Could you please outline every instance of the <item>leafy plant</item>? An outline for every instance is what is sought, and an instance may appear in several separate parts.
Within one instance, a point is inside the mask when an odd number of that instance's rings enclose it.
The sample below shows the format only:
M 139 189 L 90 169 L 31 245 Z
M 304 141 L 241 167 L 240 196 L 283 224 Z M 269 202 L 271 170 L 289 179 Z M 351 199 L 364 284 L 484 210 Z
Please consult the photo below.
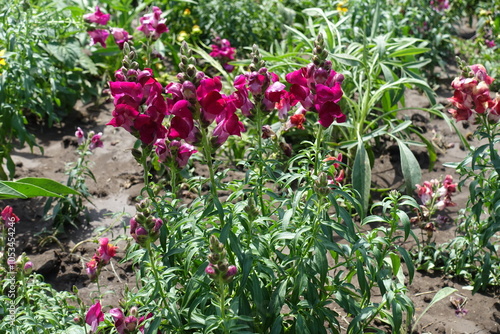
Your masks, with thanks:
M 0 80 L 0 107 L 1 111 L 0 125 L 0 164 L 7 166 L 7 172 L 0 168 L 0 178 L 4 180 L 13 177 L 15 168 L 10 153 L 15 145 L 28 145 L 32 148 L 36 145 L 34 136 L 26 127 L 29 122 L 45 122 L 50 126 L 68 113 L 76 102 L 82 95 L 83 87 L 87 86 L 86 75 L 88 59 L 81 50 L 76 34 L 81 31 L 79 23 L 68 10 L 58 8 L 54 2 L 48 1 L 30 3 L 16 0 L 17 1 L 2 1 L 0 15 L 0 49 L 3 53 Z
M 94 149 L 103 146 L 101 139 L 102 133 L 89 132 L 87 138 L 82 130 L 79 127 L 76 133 L 78 144 L 77 152 L 79 156 L 76 163 L 68 163 L 66 167 L 66 173 L 68 177 L 66 184 L 67 188 L 73 189 L 73 192 L 66 196 L 54 199 L 50 198 L 46 203 L 44 209 L 44 215 L 46 220 L 53 219 L 54 226 L 56 231 L 69 225 L 74 225 L 80 219 L 80 215 L 87 210 L 85 201 L 91 202 L 91 196 L 86 185 L 87 178 L 89 178 L 95 181 L 95 177 L 90 168 L 90 162 L 88 159 Z

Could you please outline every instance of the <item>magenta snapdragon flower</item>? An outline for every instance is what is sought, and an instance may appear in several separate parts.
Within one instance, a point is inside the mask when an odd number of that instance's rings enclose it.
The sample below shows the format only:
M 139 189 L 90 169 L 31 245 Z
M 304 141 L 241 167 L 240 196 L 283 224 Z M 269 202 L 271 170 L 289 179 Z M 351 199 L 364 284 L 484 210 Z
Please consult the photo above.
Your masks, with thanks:
M 167 112 L 167 105 L 162 94 L 163 88 L 161 84 L 153 77 L 153 73 L 151 69 L 146 69 L 132 74 L 136 81 L 120 81 L 110 82 L 110 90 L 114 100 L 115 108 L 112 113 L 113 117 L 107 124 L 116 127 L 122 127 L 141 140 L 144 144 L 148 145 L 152 144 L 159 138 L 164 138 L 168 130 L 161 124 Z
M 228 64 L 228 62 L 235 59 L 234 54 L 235 56 L 236 49 L 231 46 L 230 42 L 226 39 L 222 39 L 218 36 L 215 40 L 215 44 L 211 45 L 212 50 L 209 55 L 214 58 L 219 60 L 225 70 L 230 73 L 236 68 L 232 65 Z
M 96 10 L 94 13 L 90 13 L 83 15 L 84 20 L 90 23 L 95 23 L 101 25 L 106 25 L 108 22 L 110 18 L 110 14 L 105 14 L 101 12 L 100 8 L 96 5 Z
M 290 73 L 286 75 L 286 80 L 291 84 L 289 97 L 293 104 L 299 102 L 305 110 L 317 112 L 319 116 L 319 123 L 324 127 L 330 126 L 334 120 L 341 123 L 346 121 L 346 117 L 342 112 L 338 104 L 343 95 L 341 84 L 344 78 L 342 74 L 339 74 L 331 68 L 331 61 L 325 61 L 324 68 L 318 67 L 312 63 L 305 67 Z
M 100 148 L 104 147 L 104 145 L 101 139 L 102 135 L 103 135 L 102 132 L 101 132 L 92 135 L 89 147 L 90 150 L 94 150 L 96 148 Z
M 86 317 L 86 323 L 91 326 L 91 333 L 95 333 L 97 330 L 98 326 L 100 322 L 104 321 L 104 315 L 101 309 L 101 305 L 99 300 L 93 305 L 91 306 L 87 312 Z
M 113 35 L 115 42 L 118 46 L 120 50 L 122 50 L 125 42 L 132 40 L 132 36 L 124 29 L 120 28 L 111 28 L 110 30 L 112 35 Z
M 159 38 L 161 34 L 169 31 L 169 30 L 165 23 L 166 19 L 161 19 L 162 12 L 157 6 L 152 6 L 153 13 L 149 13 L 140 18 L 141 25 L 136 30 L 142 31 L 146 37 L 150 37 L 155 40 Z
M 88 33 L 91 39 L 91 43 L 90 44 L 91 46 L 99 43 L 104 48 L 106 48 L 106 39 L 108 38 L 109 34 L 108 30 L 97 29 L 96 30 L 92 30 L 88 31 Z
M 447 0 L 431 0 L 430 3 L 431 6 L 435 11 L 440 12 L 441 12 L 448 9 L 449 7 L 449 1 Z
M 20 219 L 19 218 L 16 214 L 13 213 L 13 209 L 11 206 L 6 206 L 2 211 L 1 213 L 1 217 L 5 225 L 6 226 L 10 226 L 12 227 L 11 223 L 15 223 L 19 222 Z

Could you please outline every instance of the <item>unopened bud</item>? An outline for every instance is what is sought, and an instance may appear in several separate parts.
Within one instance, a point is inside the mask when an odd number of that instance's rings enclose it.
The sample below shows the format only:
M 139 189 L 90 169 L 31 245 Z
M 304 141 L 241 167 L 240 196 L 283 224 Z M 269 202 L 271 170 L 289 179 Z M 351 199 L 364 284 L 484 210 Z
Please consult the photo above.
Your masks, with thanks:
M 262 138 L 264 139 L 275 138 L 276 136 L 275 132 L 272 129 L 269 125 L 265 125 L 263 126 L 262 127 Z
M 192 64 L 189 64 L 187 67 L 186 72 L 186 76 L 187 74 L 188 78 L 194 78 L 197 72 L 197 71 L 196 67 Z
M 129 314 L 132 316 L 136 317 L 138 313 L 138 308 L 135 306 L 134 306 L 130 309 Z
M 33 270 L 33 263 L 30 261 L 29 261 L 25 263 L 24 268 L 24 273 L 27 275 L 31 274 Z

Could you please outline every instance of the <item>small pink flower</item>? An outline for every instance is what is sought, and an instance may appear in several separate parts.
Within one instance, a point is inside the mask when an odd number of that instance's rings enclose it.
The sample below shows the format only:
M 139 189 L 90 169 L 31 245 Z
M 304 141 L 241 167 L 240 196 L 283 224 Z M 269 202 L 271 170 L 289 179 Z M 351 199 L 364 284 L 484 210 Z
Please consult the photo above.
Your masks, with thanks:
M 24 273 L 27 275 L 31 274 L 31 273 L 33 269 L 33 263 L 31 261 L 27 261 L 29 262 L 26 262 L 23 269 L 24 269 Z
M 89 145 L 89 149 L 92 150 L 99 147 L 100 148 L 102 148 L 104 146 L 102 140 L 101 142 L 102 132 L 97 133 L 99 134 L 94 134 L 91 139 L 91 141 Z
M 86 271 L 88 276 L 91 281 L 95 281 L 97 279 L 99 271 L 99 267 L 100 263 L 101 260 L 99 256 L 95 254 L 92 259 L 88 262 L 86 264 Z
M 104 321 L 104 315 L 101 309 L 101 305 L 99 301 L 98 300 L 95 304 L 90 307 L 86 315 L 86 323 L 91 326 L 91 333 L 95 333 L 97 330 L 98 326 L 100 322 Z
M 110 14 L 105 14 L 101 12 L 100 8 L 96 5 L 96 10 L 94 13 L 90 13 L 83 15 L 84 20 L 90 23 L 95 23 L 101 25 L 106 25 L 108 22 L 110 18 Z
M 153 13 L 149 13 L 140 18 L 141 25 L 136 30 L 142 31 L 146 37 L 150 37 L 155 40 L 159 38 L 161 34 L 169 31 L 169 30 L 165 23 L 165 19 L 161 19 L 162 11 L 157 7 L 153 5 Z
M 115 327 L 116 329 L 119 334 L 126 334 L 125 317 L 122 310 L 118 308 L 114 308 L 110 310 L 109 311 L 109 312 L 113 318 Z
M 228 268 L 224 278 L 227 279 L 228 279 L 236 275 L 238 270 L 237 271 L 237 267 L 233 265 L 230 265 Z
M 12 224 L 10 223 L 15 223 L 19 222 L 20 219 L 19 218 L 16 214 L 13 213 L 13 208 L 10 206 L 6 206 L 2 211 L 1 213 L 1 217 L 3 220 L 6 226 L 7 226 L 8 223 L 10 227 Z
M 91 41 L 90 46 L 100 43 L 103 48 L 106 48 L 106 40 L 109 36 L 109 32 L 106 30 L 96 29 L 98 30 L 94 30 L 88 31 L 89 36 L 90 34 Z
M 100 246 L 98 249 L 98 252 L 103 263 L 105 264 L 109 263 L 110 259 L 116 255 L 116 251 L 118 247 L 113 245 L 109 244 L 109 239 L 107 238 L 102 238 L 99 240 Z
M 485 40 L 485 44 L 488 48 L 492 48 L 496 46 L 495 41 L 493 40 Z
M 110 30 L 112 35 L 113 35 L 115 42 L 119 47 L 120 50 L 122 50 L 125 42 L 129 42 L 132 38 L 126 30 L 121 28 L 111 28 Z
M 205 273 L 210 276 L 212 277 L 216 275 L 216 273 L 215 269 L 212 265 L 212 264 L 209 263 L 207 267 L 205 269 Z
M 81 145 L 83 143 L 84 139 L 84 131 L 79 127 L 78 127 L 76 132 L 75 133 L 76 138 L 77 136 L 78 145 Z

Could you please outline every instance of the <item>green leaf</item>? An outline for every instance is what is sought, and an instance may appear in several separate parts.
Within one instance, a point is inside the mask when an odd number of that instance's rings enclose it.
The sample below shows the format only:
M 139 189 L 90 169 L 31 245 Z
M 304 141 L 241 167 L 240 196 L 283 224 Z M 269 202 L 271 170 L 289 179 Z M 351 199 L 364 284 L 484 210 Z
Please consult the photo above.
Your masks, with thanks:
M 353 167 L 353 175 L 352 180 L 353 188 L 358 191 L 363 212 L 360 213 L 362 219 L 368 211 L 368 206 L 370 194 L 371 178 L 371 168 L 369 158 L 363 143 L 360 138 L 358 142 L 358 146 Z
M 450 295 L 455 292 L 457 291 L 457 289 L 449 287 L 444 287 L 436 293 L 436 294 L 429 304 L 420 315 L 415 322 L 412 327 L 411 333 L 412 332 L 413 332 L 421 318 L 434 304 Z
M 77 195 L 80 193 L 53 180 L 44 178 L 26 178 L 16 181 L 0 181 L 0 199 L 17 198 L 23 198 L 23 199 L 41 196 L 44 197 L 61 197 L 72 194 Z
M 392 57 L 402 57 L 406 56 L 415 55 L 427 52 L 431 50 L 432 49 L 427 48 L 423 48 L 414 47 L 410 48 L 407 48 L 399 50 L 396 51 L 388 55 L 387 57 L 391 58 Z
M 343 54 L 335 53 L 333 54 L 332 55 L 332 59 L 333 58 L 338 61 L 338 62 L 348 66 L 358 66 L 362 65 L 362 61 L 354 56 L 347 54 Z
M 403 175 L 405 180 L 406 190 L 408 194 L 412 194 L 416 184 L 420 184 L 422 176 L 420 167 L 418 161 L 415 157 L 411 150 L 400 140 L 396 138 L 400 150 L 401 164 Z

